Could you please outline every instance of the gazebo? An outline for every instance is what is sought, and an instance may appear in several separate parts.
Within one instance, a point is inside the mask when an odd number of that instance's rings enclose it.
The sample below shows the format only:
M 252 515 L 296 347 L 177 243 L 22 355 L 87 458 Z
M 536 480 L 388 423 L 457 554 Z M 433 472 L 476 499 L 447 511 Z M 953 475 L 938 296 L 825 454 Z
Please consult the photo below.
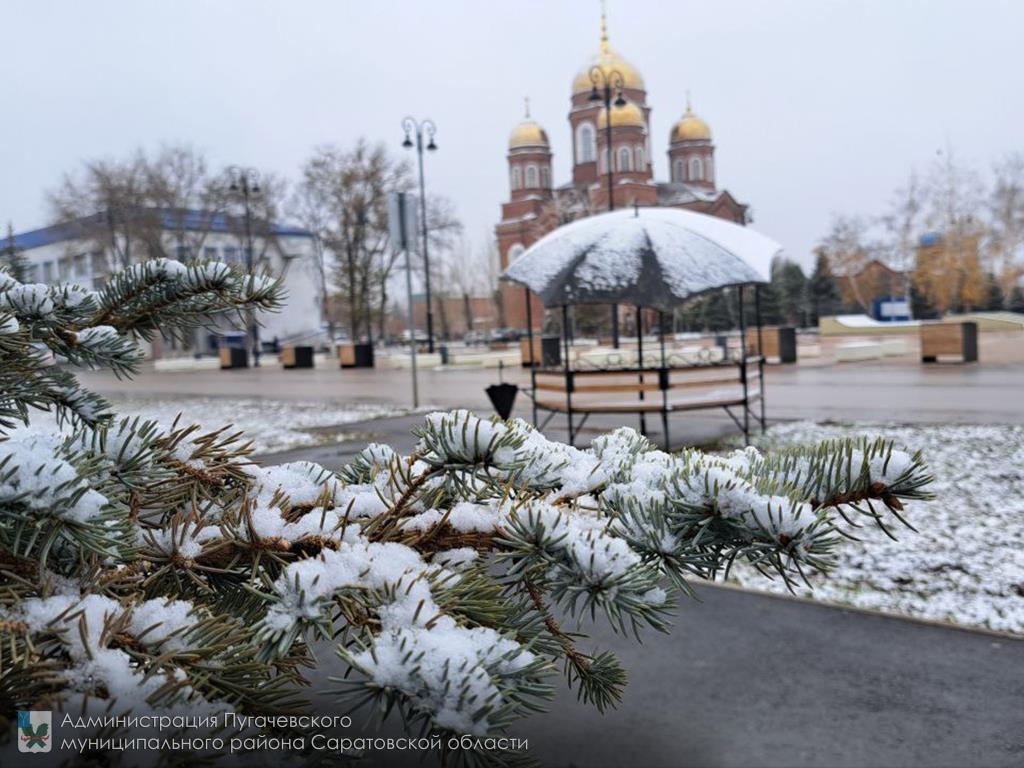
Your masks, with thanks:
M 529 292 L 535 293 L 547 309 L 561 310 L 561 362 L 558 367 L 541 365 L 531 356 L 530 365 L 534 423 L 543 428 L 556 413 L 565 413 L 571 445 L 591 414 L 639 414 L 641 431 L 646 433 L 646 414 L 661 415 L 666 448 L 670 448 L 669 417 L 672 413 L 722 407 L 749 441 L 751 404 L 760 401 L 760 413 L 754 416 L 765 429 L 762 329 L 759 285 L 769 282 L 771 261 L 782 251 L 779 244 L 750 229 L 707 215 L 676 209 L 638 207 L 588 217 L 560 227 L 536 242 L 509 266 L 502 278 L 523 285 L 526 290 L 528 344 L 534 350 L 533 322 Z M 728 288 L 737 289 L 741 350 L 733 357 L 724 349 L 720 359 L 710 355 L 687 361 L 667 352 L 665 340 L 665 314 L 699 296 Z M 636 308 L 637 355 L 606 356 L 604 362 L 573 361 L 570 307 L 591 304 L 631 305 Z M 658 355 L 645 357 L 643 346 L 643 317 L 645 308 L 658 313 Z M 757 339 L 756 356 L 748 350 L 745 290 L 753 288 Z M 540 409 L 550 412 L 542 424 L 537 423 Z

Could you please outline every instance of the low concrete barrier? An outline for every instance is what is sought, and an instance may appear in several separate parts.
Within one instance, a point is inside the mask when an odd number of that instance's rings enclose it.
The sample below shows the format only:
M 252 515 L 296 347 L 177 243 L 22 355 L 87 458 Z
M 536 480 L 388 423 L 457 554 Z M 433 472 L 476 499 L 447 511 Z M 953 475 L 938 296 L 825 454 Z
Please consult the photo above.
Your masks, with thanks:
M 876 359 L 881 358 L 884 353 L 884 348 L 882 342 L 866 341 L 858 341 L 856 342 L 849 342 L 837 345 L 836 350 L 837 360 L 840 362 L 852 362 Z

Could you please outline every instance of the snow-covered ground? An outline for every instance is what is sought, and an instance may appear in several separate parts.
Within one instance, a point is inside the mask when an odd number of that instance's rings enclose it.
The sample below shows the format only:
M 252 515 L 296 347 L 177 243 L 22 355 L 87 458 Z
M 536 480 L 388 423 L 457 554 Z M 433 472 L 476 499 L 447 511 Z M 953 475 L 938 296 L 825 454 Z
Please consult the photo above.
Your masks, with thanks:
M 370 419 L 401 414 L 408 410 L 385 405 L 357 404 L 340 404 L 327 401 L 287 401 L 257 398 L 189 397 L 163 398 L 129 397 L 109 397 L 118 416 L 141 417 L 170 425 L 180 413 L 187 423 L 197 423 L 210 431 L 229 424 L 244 431 L 247 439 L 253 441 L 255 454 L 275 452 L 298 447 L 337 441 L 344 438 L 344 431 L 331 428 Z M 33 413 L 33 424 L 40 420 L 53 420 L 48 414 Z
M 817 599 L 958 624 L 1024 634 L 1024 427 L 1014 426 L 841 424 L 798 422 L 773 426 L 756 444 L 765 450 L 835 437 L 864 435 L 889 437 L 906 450 L 921 449 L 935 479 L 936 501 L 907 504 L 908 519 L 918 532 L 898 526 L 894 529 L 899 541 L 893 541 L 875 526 L 865 526 L 854 532 L 862 541 L 846 541 L 839 550 L 839 564 L 831 575 L 811 577 L 814 590 L 800 589 L 797 593 Z M 747 587 L 785 593 L 786 587 L 779 581 L 767 582 L 759 573 L 748 567 L 735 569 L 732 579 Z

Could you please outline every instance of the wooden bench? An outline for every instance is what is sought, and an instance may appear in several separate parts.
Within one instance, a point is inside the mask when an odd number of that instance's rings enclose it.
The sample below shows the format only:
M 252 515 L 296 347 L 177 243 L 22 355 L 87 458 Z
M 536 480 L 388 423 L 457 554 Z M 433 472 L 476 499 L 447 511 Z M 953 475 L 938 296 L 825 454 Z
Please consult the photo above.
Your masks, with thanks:
M 723 408 L 749 440 L 750 405 L 761 399 L 762 405 L 759 420 L 764 429 L 763 386 L 763 357 L 751 356 L 743 363 L 734 362 L 674 368 L 627 368 L 608 370 L 536 370 L 533 377 L 534 419 L 537 423 L 537 409 L 550 412 L 540 428 L 545 426 L 556 413 L 566 413 L 570 445 L 591 414 L 639 414 L 642 433 L 646 431 L 646 414 L 660 414 L 665 437 L 666 448 L 670 447 L 669 432 L 669 417 L 671 413 Z M 735 407 L 742 408 L 742 421 L 730 409 Z M 577 424 L 573 419 L 575 414 L 583 417 Z
M 958 323 L 922 323 L 920 327 L 921 355 L 923 363 L 935 363 L 940 356 L 958 357 L 964 362 L 978 362 L 977 323 L 971 321 Z

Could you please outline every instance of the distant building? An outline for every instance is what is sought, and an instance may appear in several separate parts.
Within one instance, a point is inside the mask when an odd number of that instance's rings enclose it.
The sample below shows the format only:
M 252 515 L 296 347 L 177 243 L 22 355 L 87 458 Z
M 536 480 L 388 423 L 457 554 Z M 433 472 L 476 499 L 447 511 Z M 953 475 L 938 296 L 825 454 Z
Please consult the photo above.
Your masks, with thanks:
M 855 273 L 845 274 L 840 271 L 834 273 L 843 306 L 849 308 L 858 308 L 878 320 L 893 319 L 883 315 L 887 299 L 903 298 L 909 294 L 911 276 L 907 273 L 894 269 L 877 258 L 871 258 Z
M 688 99 L 683 114 L 671 130 L 667 150 L 670 173 L 668 182 L 653 179 L 653 158 L 650 131 L 650 113 L 644 81 L 639 71 L 610 47 L 605 17 L 602 13 L 600 49 L 595 58 L 579 71 L 573 80 L 568 119 L 572 137 L 572 181 L 553 188 L 551 150 L 547 132 L 528 114 L 510 135 L 508 156 L 510 197 L 502 206 L 502 218 L 496 229 L 502 271 L 536 240 L 564 223 L 609 209 L 607 131 L 610 120 L 613 174 L 612 195 L 616 208 L 638 205 L 680 208 L 711 214 L 744 225 L 749 221 L 748 206 L 717 185 L 715 149 L 709 124 L 694 113 Z M 610 80 L 616 72 L 622 76 L 623 106 L 613 106 L 609 118 L 602 103 L 590 100 L 594 85 L 589 74 L 596 65 Z M 502 299 L 509 327 L 526 327 L 526 306 L 524 288 L 503 284 Z M 543 307 L 533 296 L 533 323 L 539 327 L 543 320 Z
M 455 339 L 462 338 L 468 331 L 487 332 L 494 330 L 498 324 L 497 310 L 493 296 L 433 296 L 435 333 L 442 338 Z M 413 296 L 413 311 L 415 327 L 426 328 L 426 303 L 424 293 Z
M 80 219 L 14 235 L 14 246 L 27 261 L 28 281 L 48 284 L 75 283 L 94 290 L 103 286 L 111 274 L 121 269 L 125 253 L 130 250 L 130 263 L 143 261 L 161 254 L 184 261 L 192 259 L 211 259 L 244 266 L 246 262 L 246 239 L 236 217 L 199 211 L 157 210 L 148 209 L 138 216 L 146 221 L 132 237 L 132 248 L 127 248 L 129 238 L 107 224 L 110 217 L 104 212 Z M 285 340 L 319 333 L 321 326 L 319 276 L 312 233 L 297 227 L 277 224 L 256 227 L 253 243 L 255 269 L 267 271 L 283 280 L 287 295 L 286 304 L 280 312 L 260 314 L 260 336 L 262 341 Z M 174 348 L 155 340 L 151 352 L 158 358 Z M 196 346 L 201 351 L 208 351 L 209 339 L 197 337 Z M 5 248 L 11 241 L 3 239 Z

